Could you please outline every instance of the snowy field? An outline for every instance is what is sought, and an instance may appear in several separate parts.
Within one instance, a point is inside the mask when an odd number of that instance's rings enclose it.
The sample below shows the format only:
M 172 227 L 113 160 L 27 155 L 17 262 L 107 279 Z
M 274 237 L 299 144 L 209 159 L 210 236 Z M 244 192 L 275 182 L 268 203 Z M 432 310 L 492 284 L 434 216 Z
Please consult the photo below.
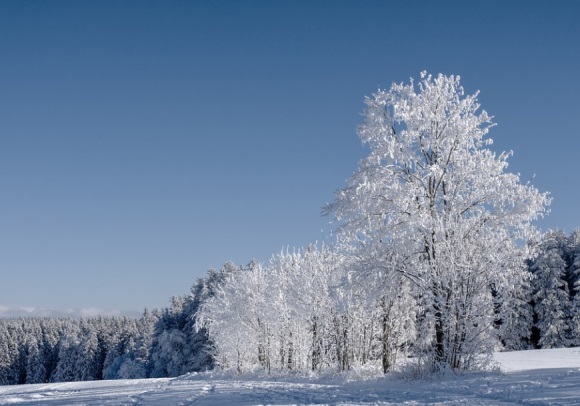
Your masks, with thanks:
M 154 379 L 42 384 L 0 387 L 0 405 L 133 405 L 251 405 L 262 404 L 283 405 L 306 404 L 363 405 L 580 405 L 580 348 L 498 353 L 496 359 L 504 373 L 482 373 L 415 380 L 396 378 L 386 378 L 348 382 L 344 378 L 311 380 L 294 378 L 289 379 L 237 378 L 226 379 L 222 376 L 203 374 L 194 374 L 172 379 Z

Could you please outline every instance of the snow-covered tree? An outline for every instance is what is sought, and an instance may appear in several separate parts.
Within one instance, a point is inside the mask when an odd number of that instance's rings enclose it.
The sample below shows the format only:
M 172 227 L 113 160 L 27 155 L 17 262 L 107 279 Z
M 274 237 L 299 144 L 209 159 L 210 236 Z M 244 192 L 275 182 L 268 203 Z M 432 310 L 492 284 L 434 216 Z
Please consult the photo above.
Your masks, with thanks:
M 341 285 L 338 291 L 339 301 L 339 307 L 343 313 L 347 314 L 352 325 L 352 343 L 354 347 L 353 362 L 358 365 L 363 365 L 370 362 L 380 361 L 383 372 L 388 372 L 395 364 L 400 350 L 409 351 L 410 347 L 416 345 L 417 336 L 416 321 L 419 314 L 419 309 L 417 301 L 412 292 L 410 282 L 399 274 L 395 274 L 393 268 L 399 266 L 401 262 L 399 258 L 392 257 L 382 264 L 383 268 L 377 268 L 362 258 L 358 260 L 345 260 L 345 268 L 348 276 Z
M 265 315 L 267 287 L 265 270 L 261 264 L 252 261 L 245 269 L 240 269 L 228 264 L 224 267 L 228 269 L 227 277 L 218 285 L 214 287 L 214 296 L 205 303 L 198 314 L 199 327 L 206 327 L 216 349 L 217 363 L 221 366 L 239 371 L 265 367 L 270 360 L 269 353 L 267 346 L 268 328 Z
M 533 293 L 532 298 L 534 310 L 537 345 L 542 348 L 551 348 L 567 346 L 570 335 L 568 319 L 570 308 L 570 300 L 566 275 L 567 264 L 564 258 L 567 239 L 562 231 L 548 232 L 543 238 L 539 247 L 539 254 L 532 263 L 530 269 L 533 275 L 532 283 L 533 287 Z
M 75 381 L 81 381 L 96 380 L 98 373 L 98 365 L 97 360 L 99 348 L 98 347 L 98 341 L 96 329 L 90 328 L 93 326 L 87 326 L 83 332 L 78 347 L 79 356 L 76 360 L 75 372 Z
M 210 353 L 207 332 L 204 328 L 197 330 L 195 326 L 199 307 L 204 303 L 206 299 L 214 295 L 213 286 L 217 286 L 225 274 L 225 270 L 220 271 L 210 270 L 206 277 L 198 279 L 192 286 L 189 296 L 173 297 L 171 307 L 161 311 L 155 322 L 150 344 L 149 359 L 150 375 L 155 377 L 170 376 L 176 376 L 188 372 L 196 372 L 211 369 L 213 365 L 213 359 Z
M 324 367 L 342 370 L 348 369 L 351 363 L 350 338 L 350 325 L 348 315 L 339 308 L 336 293 L 342 274 L 341 269 L 343 257 L 325 245 L 319 247 L 311 245 L 304 249 L 291 252 L 283 251 L 271 258 L 269 269 L 272 296 L 270 300 L 275 310 L 271 323 L 271 328 L 279 338 L 276 342 L 282 347 L 275 351 L 288 356 L 287 362 L 280 362 L 279 368 L 319 371 Z
M 76 380 L 78 371 L 77 367 L 82 355 L 79 352 L 78 331 L 71 331 L 62 337 L 58 345 L 58 364 L 51 378 L 51 382 L 70 382 Z
M 515 285 L 513 289 L 509 292 L 507 296 L 501 296 L 497 293 L 495 298 L 498 308 L 501 306 L 504 310 L 501 315 L 497 314 L 496 323 L 498 330 L 500 349 L 511 350 L 521 350 L 530 349 L 532 345 L 533 308 L 531 304 L 532 296 L 531 273 L 526 273 L 521 284 Z
M 576 230 L 571 236 L 571 264 L 569 272 L 572 278 L 572 289 L 570 293 L 573 297 L 571 308 L 570 332 L 572 338 L 571 345 L 576 346 L 580 346 L 580 230 Z
M 571 241 L 572 255 L 571 254 L 572 263 L 571 268 L 571 272 L 574 277 L 574 291 L 579 294 L 580 290 L 580 228 L 572 233 L 571 238 L 570 236 Z
M 0 326 L 0 383 L 4 385 L 9 384 L 15 384 L 19 383 L 19 368 L 18 364 L 19 360 L 19 343 L 18 338 L 21 334 L 13 323 L 5 323 Z
M 367 100 L 366 120 L 359 128 L 359 137 L 370 149 L 370 154 L 359 163 L 358 171 L 351 177 L 346 188 L 338 191 L 335 202 L 326 207 L 327 213 L 333 213 L 340 224 L 341 237 L 347 248 L 372 269 L 390 271 L 394 282 L 396 275 L 403 275 L 412 285 L 424 309 L 418 329 L 430 332 L 423 353 L 434 368 L 448 367 L 462 369 L 474 367 L 484 354 L 490 355 L 495 343 L 493 323 L 495 315 L 492 287 L 504 297 L 523 280 L 524 261 L 528 255 L 525 241 L 535 236 L 534 220 L 543 214 L 550 200 L 548 195 L 540 193 L 531 185 L 521 183 L 518 175 L 506 172 L 509 153 L 497 155 L 488 148 L 493 142 L 485 137 L 493 123 L 485 111 L 480 112 L 476 94 L 466 96 L 457 76 L 432 76 L 422 72 L 419 84 L 393 84 L 389 91 L 380 90 Z M 401 261 L 398 267 L 392 267 L 388 261 L 395 254 Z
M 26 322 L 26 332 L 22 338 L 21 351 L 25 356 L 25 371 L 26 379 L 25 383 L 40 383 L 45 382 L 46 370 L 43 350 L 41 352 L 42 340 L 42 332 L 39 321 L 36 319 L 28 319 Z

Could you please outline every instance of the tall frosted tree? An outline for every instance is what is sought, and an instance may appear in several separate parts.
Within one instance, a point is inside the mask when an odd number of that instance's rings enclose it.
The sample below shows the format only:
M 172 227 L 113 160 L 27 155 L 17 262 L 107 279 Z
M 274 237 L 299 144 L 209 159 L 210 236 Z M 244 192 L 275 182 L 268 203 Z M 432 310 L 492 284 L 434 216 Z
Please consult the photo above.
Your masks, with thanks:
M 392 281 L 400 274 L 410 281 L 424 310 L 418 328 L 427 338 L 419 354 L 434 368 L 468 369 L 476 366 L 485 354 L 491 354 L 495 343 L 494 318 L 503 309 L 495 304 L 492 290 L 504 297 L 522 281 L 528 249 L 524 241 L 537 236 L 532 222 L 543 214 L 550 201 L 548 194 L 539 192 L 532 185 L 521 183 L 518 175 L 506 172 L 510 153 L 496 154 L 488 148 L 493 141 L 485 136 L 493 125 L 490 115 L 480 109 L 476 94 L 465 95 L 458 76 L 432 76 L 422 72 L 420 83 L 393 84 L 388 91 L 380 90 L 366 101 L 365 120 L 358 132 L 360 138 L 370 149 L 369 155 L 360 161 L 358 169 L 344 189 L 338 191 L 334 202 L 325 209 L 339 221 L 342 241 L 368 268 L 392 273 Z M 392 258 L 397 258 L 398 264 L 392 264 Z

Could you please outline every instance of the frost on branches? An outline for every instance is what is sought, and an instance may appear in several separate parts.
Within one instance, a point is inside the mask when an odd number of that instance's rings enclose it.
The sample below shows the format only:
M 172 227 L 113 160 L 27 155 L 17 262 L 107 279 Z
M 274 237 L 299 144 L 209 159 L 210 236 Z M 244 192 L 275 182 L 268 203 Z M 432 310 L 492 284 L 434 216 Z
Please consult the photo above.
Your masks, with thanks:
M 342 332 L 330 290 L 336 285 L 337 267 L 342 259 L 325 246 L 320 249 L 312 246 L 300 251 L 283 252 L 273 257 L 267 266 L 254 262 L 243 268 L 233 270 L 224 281 L 215 287 L 215 295 L 204 303 L 197 315 L 198 326 L 207 328 L 215 349 L 215 361 L 221 367 L 242 372 L 258 370 L 274 371 L 318 371 L 324 366 L 339 366 L 344 361 L 343 346 L 340 339 Z
M 491 117 L 479 109 L 477 94 L 466 96 L 457 76 L 433 76 L 422 73 L 420 83 L 395 84 L 387 91 L 380 90 L 367 100 L 366 119 L 359 129 L 359 137 L 370 149 L 370 154 L 359 163 L 359 167 L 344 189 L 338 191 L 335 202 L 325 209 L 339 221 L 343 246 L 358 259 L 358 270 L 388 273 L 387 285 L 401 276 L 411 284 L 423 312 L 417 317 L 420 340 L 415 351 L 433 368 L 469 369 L 477 366 L 490 354 L 496 342 L 494 319 L 500 318 L 507 309 L 494 298 L 507 296 L 525 280 L 525 261 L 530 255 L 526 241 L 538 237 L 532 221 L 544 214 L 551 200 L 547 193 L 541 193 L 531 185 L 521 183 L 518 175 L 506 172 L 509 153 L 497 155 L 488 148 L 493 140 L 485 137 L 492 124 Z
M 386 372 L 395 362 L 397 354 L 408 348 L 414 337 L 413 302 L 409 290 L 409 284 L 401 279 L 387 296 L 386 290 L 360 283 L 371 281 L 366 278 L 350 278 L 344 273 L 346 257 L 323 245 L 322 247 L 310 246 L 302 250 L 280 252 L 266 266 L 252 261 L 248 266 L 230 272 L 226 278 L 214 287 L 215 295 L 205 301 L 197 315 L 197 328 L 206 328 L 213 344 L 215 361 L 219 367 L 239 372 L 258 371 L 282 373 L 320 373 L 326 371 L 338 372 L 368 367 Z

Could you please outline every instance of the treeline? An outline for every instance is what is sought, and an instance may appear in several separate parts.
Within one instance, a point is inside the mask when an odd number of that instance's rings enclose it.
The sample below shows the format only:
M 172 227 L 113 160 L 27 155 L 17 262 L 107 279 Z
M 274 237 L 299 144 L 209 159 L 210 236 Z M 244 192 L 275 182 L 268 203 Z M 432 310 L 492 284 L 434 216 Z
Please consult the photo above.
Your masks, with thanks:
M 260 370 L 270 372 L 295 371 L 299 372 L 344 371 L 365 364 L 381 362 L 385 371 L 394 363 L 398 353 L 404 353 L 421 339 L 416 328 L 416 320 L 421 317 L 417 299 L 411 295 L 408 282 L 401 278 L 397 281 L 370 280 L 371 275 L 358 274 L 356 278 L 348 273 L 349 258 L 326 247 L 311 246 L 303 250 L 281 253 L 273 257 L 269 264 L 251 263 L 247 266 L 229 271 L 213 296 L 203 303 L 197 315 L 197 328 L 207 328 L 212 343 L 214 360 L 221 368 L 244 372 Z
M 0 384 L 15 384 L 131 378 L 170 377 L 217 367 L 242 372 L 250 371 L 316 373 L 324 371 L 343 371 L 361 368 L 389 371 L 401 360 L 411 356 L 420 362 L 422 354 L 429 349 L 433 326 L 429 324 L 428 308 L 421 297 L 414 294 L 409 281 L 402 277 L 394 281 L 391 274 L 354 269 L 357 260 L 323 245 L 277 254 L 266 265 L 254 261 L 240 267 L 228 262 L 219 270 L 212 270 L 192 286 L 190 294 L 172 298 L 170 307 L 144 312 L 139 319 L 124 317 L 101 317 L 78 319 L 34 318 L 0 319 Z M 465 347 L 478 345 L 479 328 L 493 328 L 498 349 L 511 350 L 580 346 L 580 230 L 568 235 L 560 231 L 546 233 L 538 245 L 536 258 L 528 263 L 528 279 L 508 298 L 495 294 L 496 307 L 503 306 L 512 309 L 500 318 L 495 314 L 489 314 L 490 326 L 475 326 L 461 340 Z
M 197 327 L 207 328 L 212 344 L 215 363 L 223 368 L 243 372 L 254 371 L 303 372 L 340 371 L 369 367 L 387 372 L 401 360 L 411 355 L 420 365 L 432 349 L 430 338 L 434 330 L 425 298 L 413 293 L 410 282 L 402 276 L 394 280 L 392 272 L 376 270 L 367 273 L 357 265 L 359 260 L 332 251 L 329 247 L 310 247 L 304 250 L 279 253 L 267 264 L 251 263 L 247 266 L 230 271 L 197 313 Z M 528 263 L 527 277 L 510 296 L 504 297 L 491 286 L 473 284 L 459 287 L 453 294 L 459 297 L 466 294 L 461 289 L 481 290 L 478 294 L 492 296 L 497 309 L 505 309 L 478 316 L 478 321 L 487 320 L 487 324 L 473 323 L 457 341 L 462 346 L 456 349 L 470 365 L 461 366 L 467 369 L 476 367 L 486 361 L 477 350 L 483 331 L 491 331 L 497 350 L 512 350 L 580 346 L 580 230 L 566 236 L 562 231 L 547 232 L 536 248 L 537 256 Z M 464 307 L 458 306 L 448 312 L 467 315 L 481 312 L 477 298 Z
M 110 378 L 126 375 L 135 377 L 138 370 L 143 368 L 149 347 L 147 341 L 152 335 L 145 330 L 154 328 L 152 314 L 147 313 L 139 320 L 121 317 L 107 318 L 73 319 L 27 318 L 2 320 L 0 324 L 0 383 L 5 384 L 15 384 L 91 380 Z
M 70 318 L 26 318 L 0 319 L 0 385 L 57 382 L 177 376 L 192 371 L 202 371 L 213 367 L 213 359 L 206 350 L 207 336 L 206 331 L 194 329 L 195 320 L 193 316 L 202 302 L 212 295 L 211 287 L 223 278 L 223 272 L 210 271 L 206 277 L 199 280 L 193 285 L 189 295 L 172 298 L 171 305 L 164 309 L 146 310 L 140 318 L 118 317 L 101 317 L 74 319 Z

